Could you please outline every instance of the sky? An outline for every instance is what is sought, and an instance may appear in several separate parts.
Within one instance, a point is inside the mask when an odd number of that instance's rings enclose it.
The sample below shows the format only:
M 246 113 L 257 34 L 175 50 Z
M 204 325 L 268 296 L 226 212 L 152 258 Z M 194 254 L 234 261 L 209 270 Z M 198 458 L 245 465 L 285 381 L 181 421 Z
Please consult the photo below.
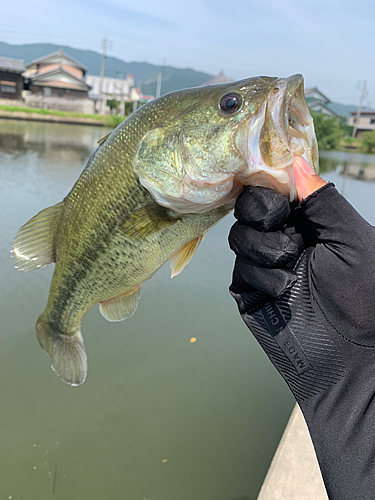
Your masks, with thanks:
M 107 36 L 113 43 L 109 54 L 127 61 L 146 61 L 160 65 L 164 59 L 169 66 L 187 67 L 213 74 L 223 70 L 230 78 L 239 79 L 258 75 L 287 76 L 296 73 L 304 74 L 306 86 L 316 86 L 333 101 L 348 104 L 359 104 L 361 82 L 367 80 L 368 93 L 363 104 L 375 107 L 375 0 L 234 0 L 144 0 L 137 2 L 126 0 L 33 0 L 2 3 L 0 23 L 0 41 L 16 44 L 46 42 L 68 45 L 76 48 L 100 51 L 102 37 Z

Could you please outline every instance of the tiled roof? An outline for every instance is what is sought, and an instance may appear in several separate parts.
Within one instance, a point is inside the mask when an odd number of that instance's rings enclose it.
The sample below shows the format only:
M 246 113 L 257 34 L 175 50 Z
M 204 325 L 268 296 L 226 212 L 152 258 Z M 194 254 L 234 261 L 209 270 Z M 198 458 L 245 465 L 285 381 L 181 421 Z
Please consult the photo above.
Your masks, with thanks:
M 23 60 L 8 58 L 0 56 L 0 69 L 4 70 L 8 70 L 14 72 L 20 73 L 24 71 L 25 69 L 25 65 L 24 60 Z
M 361 116 L 364 115 L 373 115 L 375 114 L 375 110 L 373 111 L 361 111 Z M 351 116 L 352 115 L 356 115 L 357 113 L 357 111 L 350 111 Z
M 88 69 L 88 68 L 76 59 L 62 50 L 63 49 L 59 49 L 58 51 L 36 59 L 27 65 L 28 67 L 33 65 L 35 64 L 39 64 L 48 60 L 48 59 L 52 59 L 56 56 L 63 56 L 66 58 L 71 60 L 72 62 L 85 71 L 89 70 Z

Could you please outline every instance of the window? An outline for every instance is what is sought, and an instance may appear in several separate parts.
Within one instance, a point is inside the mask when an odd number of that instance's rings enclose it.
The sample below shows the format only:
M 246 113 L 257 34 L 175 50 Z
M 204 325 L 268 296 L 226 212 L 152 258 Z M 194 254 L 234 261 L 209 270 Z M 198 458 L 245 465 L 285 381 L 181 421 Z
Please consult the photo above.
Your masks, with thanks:
M 43 87 L 43 94 L 46 96 L 51 96 L 51 88 L 49 87 Z
M 11 94 L 15 94 L 16 92 L 16 82 L 8 81 L 1 81 L 0 84 L 1 92 L 4 93 Z
M 375 124 L 375 119 L 370 119 L 370 124 Z

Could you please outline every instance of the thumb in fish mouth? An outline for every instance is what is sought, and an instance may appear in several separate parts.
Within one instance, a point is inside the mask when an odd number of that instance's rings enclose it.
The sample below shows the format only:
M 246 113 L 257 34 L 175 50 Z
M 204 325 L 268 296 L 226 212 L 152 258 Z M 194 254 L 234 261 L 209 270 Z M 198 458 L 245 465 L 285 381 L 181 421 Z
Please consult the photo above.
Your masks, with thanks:
M 323 180 L 320 176 L 316 174 L 312 167 L 301 157 L 296 156 L 293 163 L 293 167 L 295 183 L 299 202 L 306 198 L 313 193 L 326 184 L 328 183 Z

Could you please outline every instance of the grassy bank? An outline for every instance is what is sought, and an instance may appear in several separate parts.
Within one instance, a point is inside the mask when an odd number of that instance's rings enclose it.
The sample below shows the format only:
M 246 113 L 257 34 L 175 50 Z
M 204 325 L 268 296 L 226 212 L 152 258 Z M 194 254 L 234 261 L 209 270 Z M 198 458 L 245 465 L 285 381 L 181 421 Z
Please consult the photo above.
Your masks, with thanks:
M 21 114 L 30 115 L 37 115 L 46 117 L 62 117 L 66 122 L 66 119 L 71 119 L 79 123 L 86 123 L 88 120 L 98 124 L 100 126 L 110 127 L 114 128 L 122 122 L 127 117 L 123 117 L 116 115 L 104 115 L 106 116 L 99 115 L 79 113 L 45 109 L 16 106 L 0 105 L 0 118 L 3 111 L 7 116 L 14 113 L 15 118 L 22 119 L 19 115 Z

